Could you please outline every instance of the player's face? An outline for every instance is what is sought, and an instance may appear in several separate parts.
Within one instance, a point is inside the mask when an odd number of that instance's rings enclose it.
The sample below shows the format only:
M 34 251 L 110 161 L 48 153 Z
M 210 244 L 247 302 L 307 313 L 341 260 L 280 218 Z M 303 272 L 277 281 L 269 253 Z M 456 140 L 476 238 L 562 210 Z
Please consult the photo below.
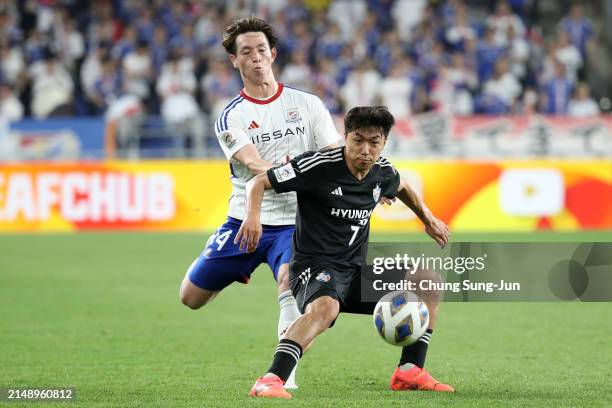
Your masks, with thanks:
M 276 56 L 276 48 L 270 49 L 267 38 L 263 32 L 249 32 L 238 35 L 236 39 L 236 55 L 230 54 L 230 59 L 234 67 L 238 68 L 243 78 L 255 83 L 260 83 L 268 80 L 272 73 L 272 65 Z
M 385 146 L 386 140 L 380 129 L 372 128 L 366 128 L 364 129 L 358 129 L 350 132 L 345 136 L 346 150 L 347 158 L 358 171 L 368 171 L 380 156 Z

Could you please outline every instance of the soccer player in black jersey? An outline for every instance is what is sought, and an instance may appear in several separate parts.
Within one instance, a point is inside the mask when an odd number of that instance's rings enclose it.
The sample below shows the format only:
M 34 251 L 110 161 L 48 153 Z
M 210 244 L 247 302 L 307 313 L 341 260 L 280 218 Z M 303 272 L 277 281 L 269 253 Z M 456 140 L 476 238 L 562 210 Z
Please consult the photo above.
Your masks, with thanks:
M 247 214 L 234 241 L 251 253 L 255 250 L 261 236 L 260 209 L 264 190 L 273 188 L 277 193 L 297 191 L 298 209 L 295 231 L 293 235 L 293 254 L 290 266 L 290 286 L 303 315 L 292 324 L 278 344 L 272 365 L 264 376 L 258 379 L 250 391 L 251 396 L 291 398 L 283 385 L 302 354 L 314 338 L 332 325 L 340 312 L 372 314 L 375 303 L 361 301 L 361 268 L 365 264 L 371 214 L 381 197 L 398 198 L 416 214 L 424 224 L 426 232 L 442 247 L 448 242 L 449 232 L 445 224 L 432 215 L 424 203 L 399 175 L 395 168 L 381 155 L 394 119 L 385 106 L 352 108 L 345 117 L 345 146 L 321 152 L 306 152 L 284 165 L 269 170 L 252 179 L 247 186 Z M 391 379 L 391 389 L 396 390 L 408 390 L 455 391 L 451 386 L 438 382 L 423 368 L 427 348 L 437 313 L 437 304 L 429 302 L 431 321 L 426 334 L 414 344 L 403 348 L 400 362 Z

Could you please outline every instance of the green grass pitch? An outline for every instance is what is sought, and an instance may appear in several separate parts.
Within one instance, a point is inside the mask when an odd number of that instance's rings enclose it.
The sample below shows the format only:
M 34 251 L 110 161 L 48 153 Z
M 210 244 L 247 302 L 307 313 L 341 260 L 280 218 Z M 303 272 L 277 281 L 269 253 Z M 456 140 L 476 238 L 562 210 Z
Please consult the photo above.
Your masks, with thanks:
M 390 392 L 387 383 L 401 351 L 379 340 L 368 316 L 341 315 L 335 327 L 321 336 L 299 365 L 298 380 L 300 387 L 290 402 L 253 400 L 246 396 L 254 380 L 268 368 L 276 342 L 277 313 L 276 289 L 267 266 L 258 269 L 249 285 L 233 285 L 203 310 L 192 311 L 179 304 L 178 287 L 185 270 L 208 237 L 204 234 L 132 234 L 95 233 L 70 235 L 0 235 L 0 387 L 76 387 L 76 403 L 49 403 L 43 406 L 128 407 L 292 406 L 488 407 L 612 407 L 612 304 L 604 303 L 443 303 L 438 325 L 433 335 L 426 366 L 434 376 L 457 387 L 453 395 L 416 392 Z M 612 241 L 612 233 L 585 234 L 459 235 L 453 239 L 519 241 L 527 240 Z M 425 235 L 377 236 L 375 240 L 423 240 Z M 43 405 L 33 403 L 0 403 L 8 407 Z

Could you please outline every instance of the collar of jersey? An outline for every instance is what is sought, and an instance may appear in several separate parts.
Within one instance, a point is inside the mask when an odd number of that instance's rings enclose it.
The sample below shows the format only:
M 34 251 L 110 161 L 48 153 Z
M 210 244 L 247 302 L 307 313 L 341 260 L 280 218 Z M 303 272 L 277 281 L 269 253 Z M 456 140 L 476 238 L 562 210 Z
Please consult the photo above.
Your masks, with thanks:
M 268 104 L 272 102 L 278 98 L 281 94 L 283 90 L 284 86 L 282 83 L 278 83 L 278 88 L 275 94 L 269 98 L 267 99 L 257 99 L 250 96 L 246 94 L 244 89 L 241 91 L 240 95 L 247 100 L 254 103 L 259 104 Z

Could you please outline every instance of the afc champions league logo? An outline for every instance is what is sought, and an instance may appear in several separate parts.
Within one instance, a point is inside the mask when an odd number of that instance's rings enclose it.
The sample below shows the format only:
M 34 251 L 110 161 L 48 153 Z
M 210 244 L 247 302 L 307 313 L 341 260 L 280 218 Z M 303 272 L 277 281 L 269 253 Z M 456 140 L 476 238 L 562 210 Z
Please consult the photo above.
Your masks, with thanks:
M 281 169 L 281 178 L 285 179 L 291 176 L 291 172 L 288 167 L 285 167 Z
M 376 186 L 373 190 L 373 198 L 375 202 L 378 202 L 380 198 L 381 190 L 381 189 L 379 185 L 380 184 L 376 184 Z
M 278 182 L 283 182 L 291 179 L 295 177 L 297 177 L 296 176 L 291 163 L 289 163 L 278 168 L 274 169 L 274 173 Z
M 235 145 L 237 141 L 230 132 L 227 132 L 222 135 L 222 139 L 228 149 L 230 149 Z

